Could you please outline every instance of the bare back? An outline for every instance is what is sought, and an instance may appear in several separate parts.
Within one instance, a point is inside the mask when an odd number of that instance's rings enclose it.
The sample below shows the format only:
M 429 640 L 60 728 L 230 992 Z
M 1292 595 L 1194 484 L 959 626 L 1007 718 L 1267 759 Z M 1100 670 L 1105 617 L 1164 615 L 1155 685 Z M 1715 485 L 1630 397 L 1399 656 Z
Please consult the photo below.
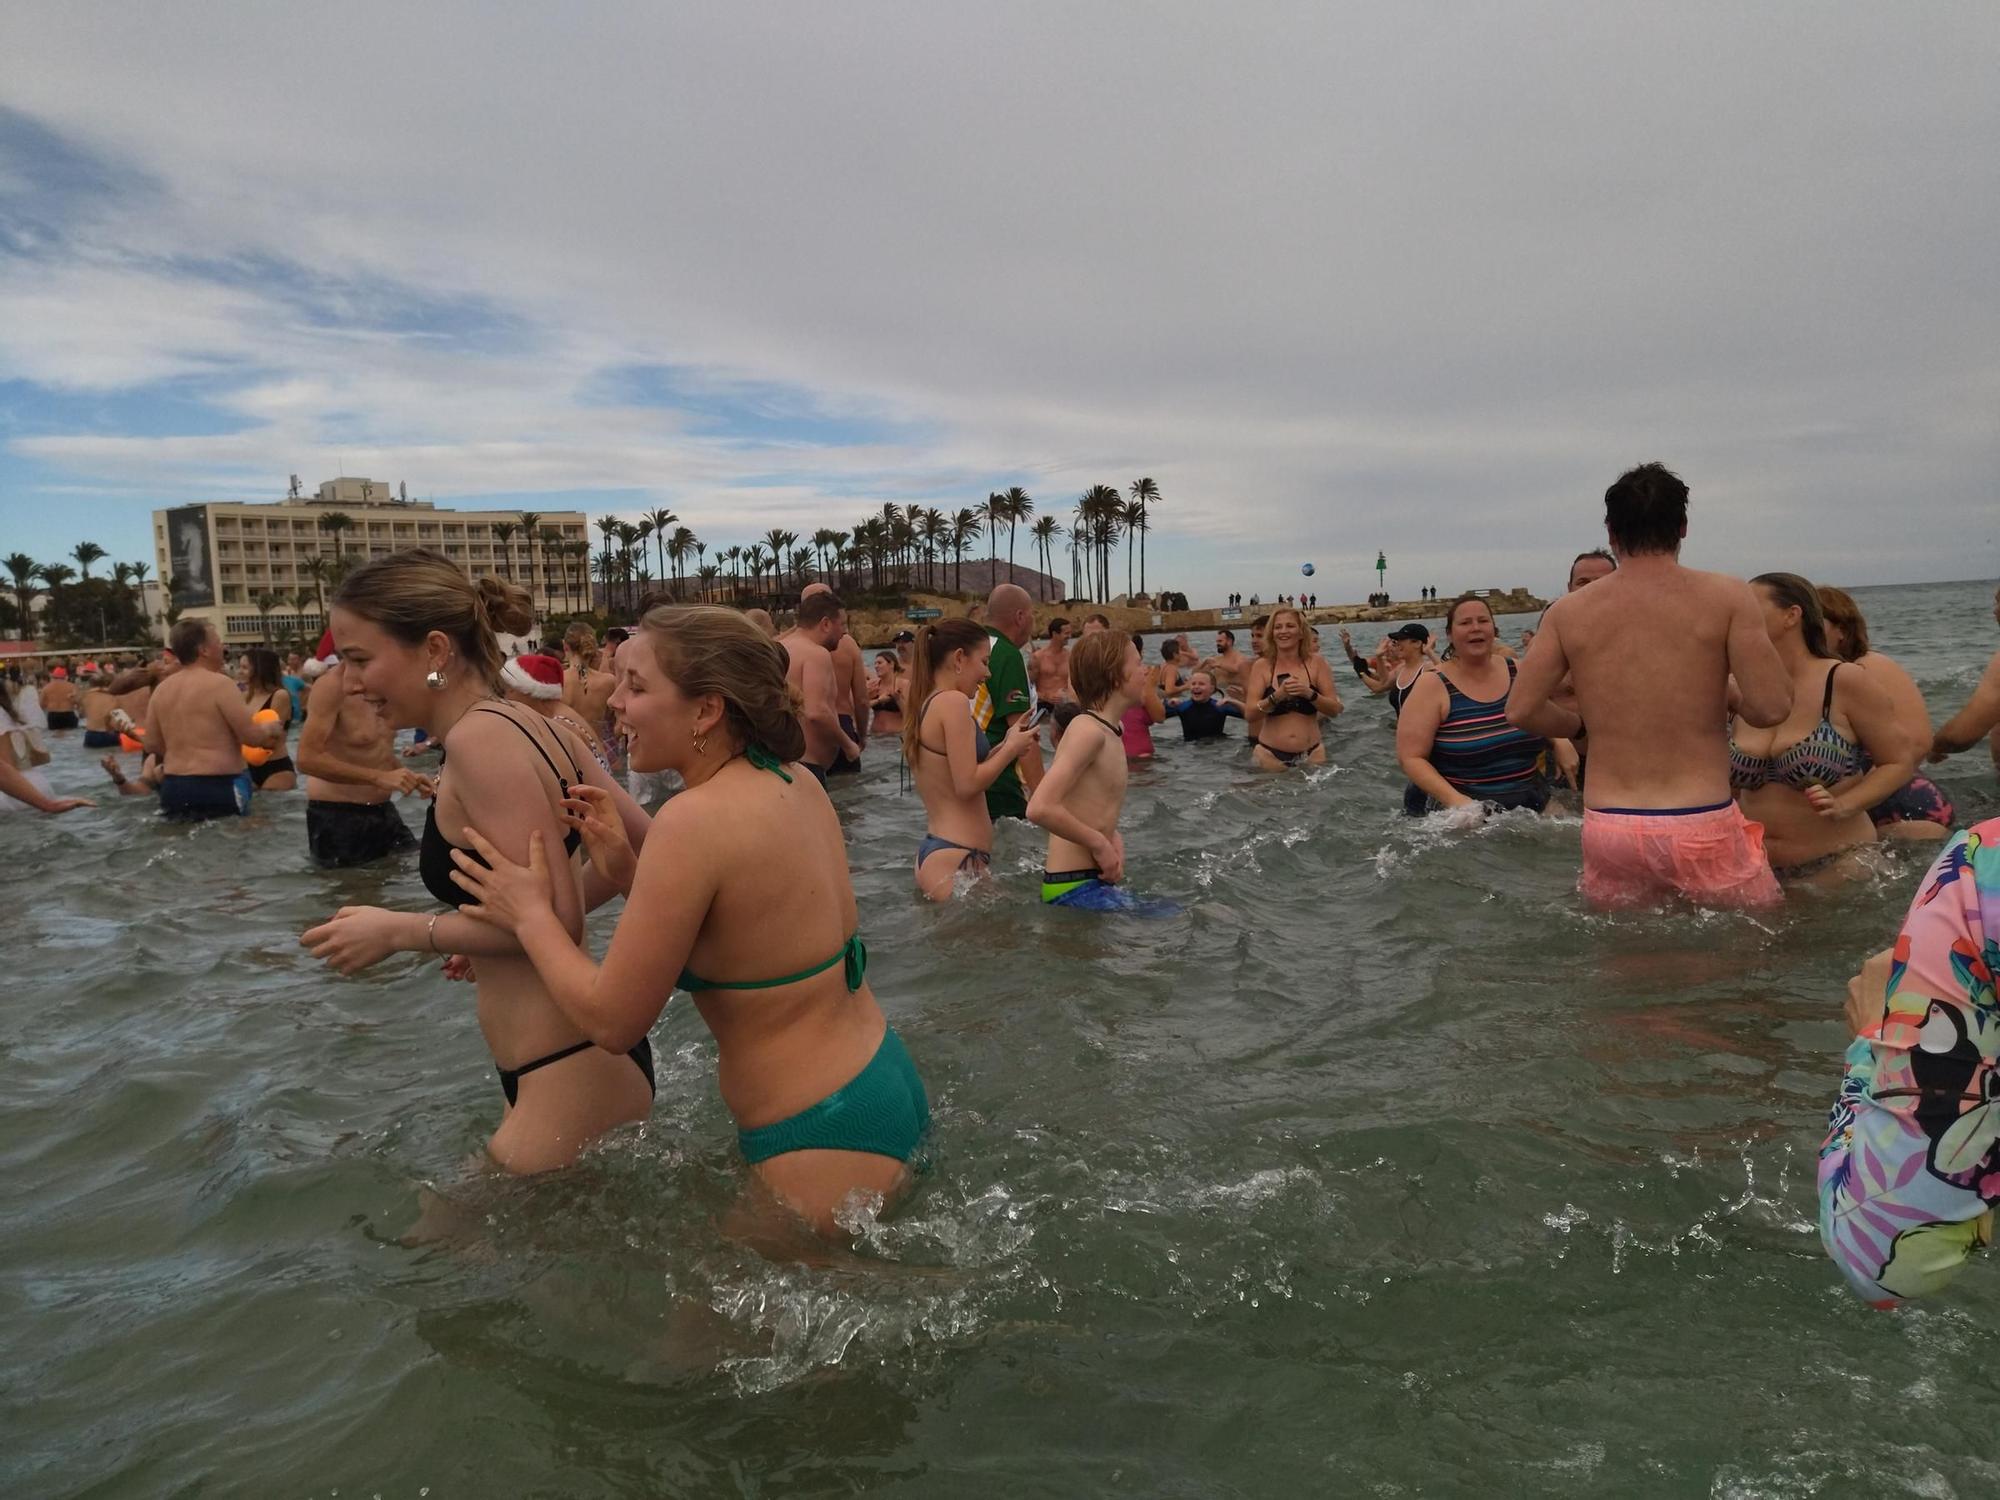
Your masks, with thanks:
M 1644 567 L 1626 567 L 1554 603 L 1529 654 L 1555 649 L 1565 659 L 1577 707 L 1589 735 L 1586 805 L 1593 808 L 1671 809 L 1714 805 L 1729 801 L 1728 692 L 1733 650 L 1740 656 L 1759 647 L 1770 659 L 1753 665 L 1782 673 L 1747 585 L 1736 579 L 1648 559 Z
M 252 730 L 250 713 L 235 682 L 219 672 L 192 667 L 173 674 L 155 689 L 148 710 L 146 745 L 156 753 L 164 748 L 162 768 L 166 775 L 233 775 L 246 770 L 241 745 L 264 736 Z

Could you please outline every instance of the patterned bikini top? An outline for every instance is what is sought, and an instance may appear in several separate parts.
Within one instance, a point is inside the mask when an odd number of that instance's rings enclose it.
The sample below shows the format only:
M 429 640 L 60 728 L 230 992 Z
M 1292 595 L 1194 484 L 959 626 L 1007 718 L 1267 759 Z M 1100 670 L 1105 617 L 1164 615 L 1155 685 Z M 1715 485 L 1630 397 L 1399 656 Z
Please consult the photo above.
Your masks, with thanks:
M 1820 722 L 1805 737 L 1772 756 L 1756 756 L 1740 750 L 1732 739 L 1730 746 L 1730 784 L 1733 791 L 1752 790 L 1773 782 L 1802 791 L 1812 785 L 1832 786 L 1867 769 L 1862 749 L 1835 729 L 1830 717 L 1837 665 L 1827 672 Z

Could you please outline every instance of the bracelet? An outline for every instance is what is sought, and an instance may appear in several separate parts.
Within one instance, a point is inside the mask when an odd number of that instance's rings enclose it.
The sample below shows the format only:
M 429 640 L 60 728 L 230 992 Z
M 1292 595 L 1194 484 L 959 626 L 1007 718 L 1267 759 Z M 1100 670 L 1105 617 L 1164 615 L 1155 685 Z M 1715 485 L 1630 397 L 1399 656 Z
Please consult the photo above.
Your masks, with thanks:
M 441 956 L 441 951 L 437 947 L 435 939 L 435 926 L 442 913 L 434 913 L 431 917 L 427 926 L 427 940 L 432 952 Z

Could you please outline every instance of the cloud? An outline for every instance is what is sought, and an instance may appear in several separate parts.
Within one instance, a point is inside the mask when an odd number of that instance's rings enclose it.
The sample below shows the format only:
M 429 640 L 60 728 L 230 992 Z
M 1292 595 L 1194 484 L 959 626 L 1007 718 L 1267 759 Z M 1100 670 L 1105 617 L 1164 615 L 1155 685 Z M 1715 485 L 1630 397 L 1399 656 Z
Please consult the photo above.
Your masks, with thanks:
M 1441 583 L 1549 582 L 1594 529 L 1595 496 L 1629 462 L 1663 457 L 1696 488 L 1695 559 L 1746 570 L 1784 563 L 1851 579 L 1993 571 L 2000 300 L 1989 271 L 2000 222 L 1993 76 L 2000 21 L 1976 9 L 1907 20 L 1863 5 L 1781 11 L 1148 5 L 726 9 L 595 6 L 584 16 L 462 5 L 267 13 L 199 3 L 103 23 L 71 6 L 27 6 L 10 24 L 32 44 L 0 49 L 0 196 L 34 232 L 0 244 L 0 370 L 49 389 L 127 390 L 201 376 L 233 430 L 196 438 L 58 429 L 14 437 L 12 451 L 71 478 L 220 494 L 340 463 L 446 496 L 599 491 L 672 504 L 706 536 L 762 524 L 819 524 L 885 498 L 957 506 L 1017 482 L 1060 511 L 1087 484 L 1152 474 L 1168 497 L 1148 552 L 1171 579 L 1402 549 Z M 1278 586 L 1255 573 L 1209 588 Z

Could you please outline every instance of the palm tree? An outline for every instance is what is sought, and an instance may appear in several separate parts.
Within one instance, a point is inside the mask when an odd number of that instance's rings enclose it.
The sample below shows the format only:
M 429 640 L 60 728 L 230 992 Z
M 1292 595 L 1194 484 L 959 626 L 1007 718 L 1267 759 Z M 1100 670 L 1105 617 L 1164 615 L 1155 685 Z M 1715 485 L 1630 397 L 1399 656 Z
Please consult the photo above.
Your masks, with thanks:
M 1008 581 L 1012 582 L 1015 536 L 1016 528 L 1033 514 L 1034 502 L 1023 488 L 1016 486 L 1006 490 L 1002 497 L 1005 505 L 1004 516 L 1009 528 L 1009 557 L 1010 571 Z
M 39 566 L 36 572 L 45 585 L 49 598 L 48 612 L 52 635 L 62 626 L 64 612 L 61 588 L 77 575 L 67 564 L 58 562 Z
M 939 509 L 927 508 L 921 512 L 917 530 L 924 546 L 927 563 L 931 564 L 931 587 L 937 587 L 936 572 L 938 561 L 948 552 L 953 529 L 951 521 Z
M 962 563 L 965 551 L 977 538 L 982 528 L 979 512 L 967 506 L 958 510 L 951 518 L 951 530 L 949 545 L 953 553 L 955 570 L 954 583 L 954 592 L 963 592 Z
M 512 522 L 491 523 L 490 529 L 496 541 L 500 544 L 501 550 L 500 569 L 511 581 L 511 550 L 513 538 L 519 529 L 518 523 Z
M 1038 581 L 1038 594 L 1045 599 L 1047 577 L 1052 569 L 1052 556 L 1056 538 L 1063 530 L 1053 515 L 1042 515 L 1031 526 L 1031 537 L 1035 540 L 1042 576 Z
M 593 569 L 604 591 L 605 611 L 608 616 L 611 608 L 613 582 L 617 576 L 617 564 L 612 553 L 608 549 L 596 558 Z
M 291 595 L 289 601 L 299 613 L 303 614 L 314 608 L 317 597 L 315 590 L 308 588 L 300 588 Z
M 666 556 L 672 561 L 677 588 L 685 582 L 687 562 L 695 553 L 700 544 L 691 529 L 685 526 L 677 526 L 669 539 Z
M 1102 590 L 1095 595 L 1100 601 L 1108 599 L 1111 589 L 1110 566 L 1110 550 L 1117 540 L 1119 523 L 1122 516 L 1122 497 L 1114 487 L 1098 484 L 1086 491 L 1079 506 L 1086 516 L 1089 545 L 1097 552 L 1098 569 L 1097 586 Z
M 1132 539 L 1136 534 L 1140 539 L 1140 544 L 1143 549 L 1143 533 L 1147 526 L 1146 507 L 1142 501 L 1133 500 L 1126 503 L 1119 513 L 1126 530 L 1128 563 L 1128 600 L 1134 597 L 1132 578 L 1133 554 Z
M 324 621 L 327 613 L 324 597 L 324 587 L 328 573 L 327 559 L 315 556 L 300 564 L 299 571 L 313 586 L 319 614 Z
M 743 562 L 748 590 L 754 596 L 757 591 L 766 556 L 761 546 L 752 544 L 743 549 Z
M 534 611 L 535 579 L 535 559 L 534 554 L 541 518 L 540 512 L 522 512 L 519 517 L 520 530 L 527 566 L 527 586 L 530 597 L 530 608 Z
M 798 540 L 796 534 L 781 528 L 773 528 L 764 535 L 762 541 L 769 548 L 774 575 L 773 586 L 772 609 L 777 609 L 777 596 L 782 587 L 786 550 Z
M 667 577 L 665 546 L 670 539 L 670 528 L 676 524 L 679 518 L 672 510 L 663 507 L 642 513 L 641 520 L 649 524 L 648 534 L 655 538 L 655 547 L 659 550 L 661 578 Z
M 626 583 L 626 605 L 628 612 L 636 613 L 637 596 L 632 587 L 635 575 L 634 564 L 634 550 L 651 531 L 651 521 L 643 521 L 637 525 L 620 522 L 617 529 L 621 562 L 621 576 Z
M 93 542 L 85 541 L 77 544 L 70 555 L 81 566 L 81 577 L 83 582 L 90 582 L 90 566 L 107 555 L 103 548 Z
M 1005 498 L 998 492 L 989 492 L 983 510 L 984 525 L 989 539 L 989 586 L 997 581 L 997 532 L 999 523 L 1005 519 Z
M 41 568 L 25 553 L 17 552 L 4 558 L 4 566 L 10 576 L 9 586 L 15 594 L 20 623 L 20 638 L 25 641 L 30 637 L 32 620 L 31 606 L 36 591 L 33 582 Z
M 254 596 L 253 602 L 260 619 L 260 636 L 264 644 L 270 645 L 270 635 L 268 623 L 269 615 L 285 601 L 281 594 L 270 591 L 261 591 Z
M 538 525 L 535 539 L 540 545 L 543 569 L 544 594 L 552 606 L 554 602 L 554 586 L 552 580 L 559 570 L 551 560 L 561 542 L 561 533 L 558 527 L 550 525 Z M 565 585 L 564 603 L 567 607 L 567 579 L 565 574 L 563 581 Z
M 608 560 L 612 554 L 612 541 L 621 523 L 616 516 L 608 514 L 597 519 L 593 524 L 602 533 L 604 552 L 604 557 Z M 609 592 L 610 569 L 599 569 L 599 576 L 606 586 L 606 607 L 608 612 L 610 603 Z
M 183 612 L 177 596 L 182 587 L 182 582 L 177 576 L 169 575 L 162 580 L 162 587 L 165 598 L 162 619 L 170 627 L 177 622 Z
M 1140 514 L 1134 528 L 1139 532 L 1140 540 L 1139 588 L 1142 593 L 1146 591 L 1145 552 L 1144 535 L 1150 528 L 1150 509 L 1159 503 L 1161 497 L 1157 483 L 1149 477 L 1143 477 L 1132 482 L 1129 488 L 1130 497 L 1138 505 Z
M 129 565 L 132 579 L 143 610 L 143 592 L 151 566 L 143 560 L 136 561 Z
M 696 569 L 700 587 L 699 595 L 702 602 L 708 602 L 711 597 L 713 586 L 718 578 L 721 570 L 717 565 L 703 563 Z
M 356 524 L 352 518 L 344 513 L 334 511 L 321 514 L 316 523 L 319 529 L 329 534 L 334 543 L 336 565 L 344 559 L 344 545 L 342 533 L 353 528 Z M 345 572 L 344 568 L 336 567 L 332 577 Z

